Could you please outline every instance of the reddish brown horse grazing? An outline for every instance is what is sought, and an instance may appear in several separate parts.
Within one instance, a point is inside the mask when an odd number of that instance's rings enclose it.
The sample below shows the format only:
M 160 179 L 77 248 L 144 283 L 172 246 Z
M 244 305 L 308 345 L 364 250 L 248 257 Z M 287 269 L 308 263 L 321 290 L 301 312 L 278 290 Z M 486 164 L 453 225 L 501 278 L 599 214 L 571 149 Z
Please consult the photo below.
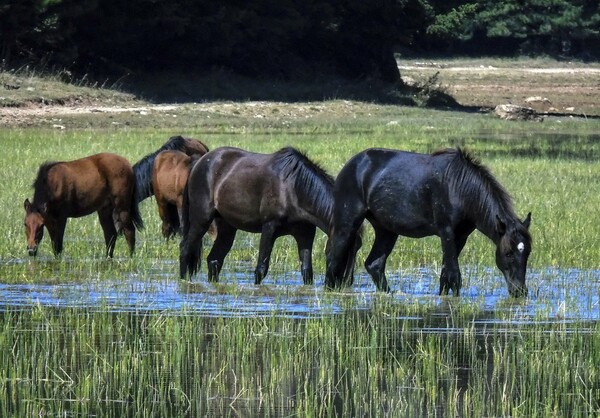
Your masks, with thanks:
M 25 226 L 27 238 L 27 248 L 29 255 L 35 256 L 40 242 L 43 236 L 43 227 L 47 228 L 55 255 L 59 255 L 63 249 L 63 239 L 67 218 L 76 218 L 98 212 L 99 218 L 104 234 L 107 256 L 112 258 L 117 234 L 124 233 L 131 254 L 135 247 L 135 229 L 143 229 L 143 223 L 134 196 L 136 189 L 135 177 L 130 163 L 123 157 L 109 153 L 101 153 L 69 162 L 46 162 L 40 166 L 37 177 L 33 185 L 34 189 L 33 203 L 26 199 L 24 203 L 25 213 Z
M 184 191 L 188 178 L 190 170 L 201 155 L 197 154 L 190 156 L 181 151 L 171 150 L 167 150 L 159 153 L 155 158 L 152 175 L 152 186 L 158 207 L 160 217 L 162 221 L 162 234 L 167 239 L 180 232 L 181 218 Z M 208 231 L 214 241 L 216 235 L 216 228 L 213 223 Z
M 142 158 L 141 160 L 134 164 L 133 169 L 136 179 L 137 188 L 135 198 L 138 203 L 154 194 L 152 183 L 153 170 L 155 159 L 160 152 L 167 150 L 175 150 L 180 151 L 190 156 L 196 155 L 201 156 L 209 151 L 208 147 L 199 140 L 178 136 L 172 136 L 169 140 L 158 149 Z

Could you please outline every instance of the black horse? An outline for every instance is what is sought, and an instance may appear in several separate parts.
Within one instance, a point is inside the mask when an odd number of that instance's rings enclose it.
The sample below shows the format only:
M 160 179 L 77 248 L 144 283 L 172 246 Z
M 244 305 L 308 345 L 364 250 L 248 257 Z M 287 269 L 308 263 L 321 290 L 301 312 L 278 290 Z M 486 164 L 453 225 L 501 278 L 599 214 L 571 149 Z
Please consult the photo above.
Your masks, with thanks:
M 157 155 L 161 152 L 167 150 L 175 150 L 180 151 L 190 156 L 199 156 L 203 155 L 209 151 L 208 147 L 199 140 L 180 136 L 171 136 L 168 141 L 155 151 L 147 155 L 134 164 L 133 169 L 136 179 L 136 192 L 135 199 L 138 203 L 154 194 L 152 182 L 154 163 Z
M 272 154 L 258 154 L 236 148 L 224 147 L 209 152 L 198 161 L 191 170 L 185 191 L 182 211 L 183 237 L 180 246 L 180 277 L 191 276 L 198 270 L 203 236 L 214 219 L 217 225 L 218 235 L 207 258 L 209 280 L 216 281 L 223 265 L 223 260 L 231 248 L 238 229 L 261 234 L 258 263 L 255 272 L 255 283 L 259 284 L 267 274 L 272 247 L 276 238 L 285 235 L 292 235 L 297 243 L 302 275 L 305 284 L 313 283 L 312 248 L 317 226 L 329 236 L 333 205 L 333 178 L 296 149 L 289 147 Z M 340 274 L 345 277 L 352 275 L 356 251 L 350 252 Z M 360 247 L 360 235 L 353 242 L 356 250 Z
M 392 250 L 399 235 L 417 238 L 433 235 L 441 237 L 443 257 L 439 294 L 448 294 L 450 289 L 456 297 L 460 294 L 461 280 L 458 258 L 469 236 L 476 228 L 496 244 L 496 263 L 506 280 L 511 296 L 527 296 L 525 280 L 527 263 L 531 248 L 531 238 L 528 230 L 531 219 L 531 213 L 521 222 L 514 213 L 510 196 L 487 169 L 462 149 L 441 150 L 430 155 L 383 149 L 368 149 L 351 158 L 342 169 L 335 183 L 335 201 L 332 242 L 326 277 L 326 286 L 332 288 L 346 284 L 342 275 L 343 263 L 354 236 L 365 218 L 369 220 L 375 230 L 375 242 L 364 265 L 379 290 L 390 291 L 384 272 L 386 260 Z

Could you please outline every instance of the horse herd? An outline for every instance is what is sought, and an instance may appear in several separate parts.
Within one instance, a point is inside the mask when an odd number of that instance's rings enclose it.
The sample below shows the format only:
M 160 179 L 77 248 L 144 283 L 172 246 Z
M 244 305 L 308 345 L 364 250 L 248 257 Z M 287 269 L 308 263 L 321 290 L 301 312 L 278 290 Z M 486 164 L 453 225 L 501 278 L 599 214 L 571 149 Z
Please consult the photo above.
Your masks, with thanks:
M 447 149 L 428 154 L 373 148 L 360 152 L 348 161 L 335 179 L 298 150 L 288 146 L 272 154 L 261 154 L 230 147 L 211 150 L 198 140 L 174 136 L 155 152 L 144 157 L 132 167 L 125 158 L 109 153 L 102 153 L 70 162 L 47 162 L 41 165 L 33 185 L 33 200 L 24 202 L 28 254 L 35 257 L 45 227 L 49 233 L 55 255 L 63 251 L 63 237 L 67 219 L 97 212 L 104 234 L 107 256 L 112 257 L 117 236 L 123 233 L 132 254 L 135 247 L 135 230 L 144 227 L 137 204 L 154 194 L 162 223 L 162 234 L 168 238 L 180 232 L 180 277 L 192 276 L 199 270 L 203 236 L 208 232 L 214 241 L 206 260 L 209 280 L 216 281 L 238 230 L 261 234 L 254 282 L 258 285 L 267 274 L 274 241 L 280 236 L 291 235 L 297 244 L 304 284 L 313 283 L 312 248 L 317 227 L 327 234 L 325 287 L 331 290 L 352 285 L 356 254 L 362 244 L 362 224 L 367 218 L 376 233 L 372 248 L 364 264 L 379 291 L 390 291 L 385 274 L 385 265 L 399 235 L 416 238 L 435 235 L 440 237 L 443 256 L 439 293 L 459 295 L 462 283 L 458 259 L 469 235 L 477 228 L 496 245 L 496 264 L 504 276 L 511 296 L 527 296 L 525 280 L 527 263 L 531 249 L 530 212 L 523 221 L 516 216 L 509 195 L 487 168 L 462 149 Z

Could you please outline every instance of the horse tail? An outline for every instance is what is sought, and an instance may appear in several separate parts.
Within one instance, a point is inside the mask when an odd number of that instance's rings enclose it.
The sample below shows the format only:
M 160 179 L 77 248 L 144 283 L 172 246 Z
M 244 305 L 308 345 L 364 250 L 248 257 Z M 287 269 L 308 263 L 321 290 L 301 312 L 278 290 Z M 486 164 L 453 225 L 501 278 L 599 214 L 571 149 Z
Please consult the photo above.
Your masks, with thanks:
M 171 226 L 171 231 L 169 237 L 173 236 L 180 232 L 180 227 L 181 229 L 179 214 L 176 205 L 168 204 L 165 208 L 168 221 Z
M 362 239 L 364 231 L 364 226 L 362 223 L 353 240 L 350 244 L 350 248 L 348 250 L 346 262 L 343 275 L 344 280 L 347 284 L 351 285 L 353 281 L 353 278 L 356 261 L 356 257 L 359 250 L 362 246 Z
M 185 240 L 189 232 L 189 224 L 190 226 L 189 217 L 189 199 L 188 195 L 189 185 L 189 178 L 185 185 L 183 192 L 183 198 L 181 212 L 181 219 L 178 218 L 178 225 L 180 225 L 181 235 L 182 233 L 183 240 Z
M 144 229 L 144 224 L 139 208 L 139 204 L 140 200 L 137 199 L 138 193 L 138 189 L 137 182 L 138 181 L 134 182 L 133 195 L 134 198 L 131 201 L 130 213 L 134 226 L 138 230 Z
M 133 166 L 134 176 L 135 174 L 136 187 L 134 195 L 134 199 L 136 202 L 140 202 L 154 194 L 152 183 L 152 174 L 154 158 L 145 158 Z

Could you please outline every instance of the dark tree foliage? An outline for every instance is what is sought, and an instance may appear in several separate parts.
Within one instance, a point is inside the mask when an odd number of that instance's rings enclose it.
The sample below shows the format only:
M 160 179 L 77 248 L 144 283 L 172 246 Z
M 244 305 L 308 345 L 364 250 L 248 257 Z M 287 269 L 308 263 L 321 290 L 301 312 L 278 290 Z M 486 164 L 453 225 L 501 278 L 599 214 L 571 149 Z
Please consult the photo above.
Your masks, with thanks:
M 366 2 L 359 0 L 255 0 L 251 2 L 240 0 L 127 0 L 57 0 L 45 10 L 53 23 L 46 27 L 38 53 L 52 56 L 56 63 L 90 72 L 145 72 L 155 70 L 206 70 L 222 68 L 253 77 L 276 77 L 286 79 L 310 77 L 323 72 L 354 78 L 371 77 L 393 82 L 400 79 L 393 53 L 395 46 L 404 39 L 409 39 L 424 27 L 424 0 L 377 0 Z M 9 39 L 8 44 L 15 45 L 15 39 Z M 17 0 L 31 2 L 41 0 Z
M 102 75 L 117 75 L 164 70 L 203 71 L 220 69 L 252 77 L 287 79 L 311 79 L 323 75 L 337 75 L 352 79 L 372 78 L 392 82 L 400 79 L 393 52 L 426 51 L 432 53 L 512 54 L 523 53 L 598 57 L 600 53 L 600 6 L 596 0 L 344 0 L 16 0 L 0 0 L 0 58 L 5 64 L 40 63 Z
M 0 3 L 0 59 L 5 62 L 20 58 L 24 58 L 29 54 L 32 47 L 35 42 L 34 38 L 42 22 L 42 16 L 44 9 L 44 2 L 37 0 L 19 0 Z

